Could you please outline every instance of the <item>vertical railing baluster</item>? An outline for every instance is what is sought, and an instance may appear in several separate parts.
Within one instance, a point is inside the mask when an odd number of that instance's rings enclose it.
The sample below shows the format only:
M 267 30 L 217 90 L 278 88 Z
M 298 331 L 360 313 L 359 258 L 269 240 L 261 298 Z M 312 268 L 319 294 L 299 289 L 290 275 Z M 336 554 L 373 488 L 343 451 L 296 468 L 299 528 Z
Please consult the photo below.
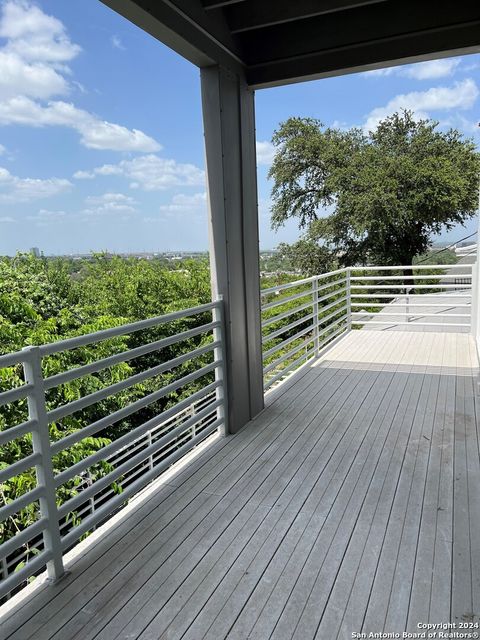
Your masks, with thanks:
M 478 288 L 479 284 L 478 271 L 479 266 L 478 259 L 475 262 L 471 267 L 471 272 L 470 281 L 471 287 L 470 301 L 471 299 L 470 308 L 470 331 L 476 341 L 478 335 L 479 311 L 480 298 Z M 464 300 L 468 300 L 468 289 L 467 291 L 467 296 L 461 299 L 463 305 Z
M 220 431 L 223 436 L 228 435 L 228 406 L 226 388 L 227 383 L 225 374 L 226 368 L 225 358 L 227 358 L 225 344 L 225 332 L 224 323 L 225 321 L 223 296 L 219 296 L 216 304 L 212 311 L 212 318 L 213 322 L 218 322 L 220 326 L 213 329 L 213 338 L 215 342 L 219 341 L 221 346 L 214 348 L 214 357 L 215 361 L 220 363 L 215 370 L 215 380 L 220 383 L 216 390 L 216 399 L 222 403 L 217 408 L 217 419 L 224 421 Z
M 24 370 L 25 382 L 34 386 L 27 399 L 29 418 L 36 421 L 37 425 L 32 432 L 33 451 L 40 454 L 40 461 L 36 466 L 37 485 L 44 489 L 44 497 L 39 499 L 41 516 L 48 519 L 48 524 L 43 533 L 44 548 L 51 553 L 53 558 L 47 563 L 47 575 L 50 580 L 59 580 L 64 574 L 63 558 L 58 514 L 56 502 L 56 491 L 54 479 L 48 418 L 46 406 L 44 382 L 41 363 L 41 355 L 39 347 L 31 346 L 24 349 L 26 356 L 23 366 Z
M 152 432 L 151 430 L 147 432 L 147 446 L 150 450 L 153 444 L 152 436 Z M 153 456 L 151 453 L 148 458 L 148 462 L 149 470 L 153 470 Z
M 352 321 L 352 316 L 351 293 L 351 267 L 346 267 L 346 295 L 347 301 L 346 299 L 347 305 L 347 331 L 351 331 Z
M 8 566 L 7 562 L 6 557 L 2 556 L 1 561 L 1 566 L 2 580 L 6 580 L 7 579 L 9 575 Z M 8 593 L 4 596 L 7 600 L 11 598 L 12 595 L 10 591 L 9 593 Z
M 313 320 L 314 348 L 314 352 L 316 358 L 319 354 L 319 320 L 318 287 L 318 279 L 316 276 L 312 281 L 312 293 L 313 315 Z

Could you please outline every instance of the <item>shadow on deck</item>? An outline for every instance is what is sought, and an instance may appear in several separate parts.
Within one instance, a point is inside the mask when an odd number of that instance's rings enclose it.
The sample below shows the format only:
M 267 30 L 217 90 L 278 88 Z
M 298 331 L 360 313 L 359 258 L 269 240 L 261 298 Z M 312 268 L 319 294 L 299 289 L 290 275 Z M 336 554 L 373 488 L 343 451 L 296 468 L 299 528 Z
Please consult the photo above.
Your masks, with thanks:
M 300 371 L 269 395 L 267 409 L 238 434 L 217 441 L 174 477 L 150 490 L 103 532 L 97 532 L 77 552 L 69 567 L 70 574 L 56 586 L 38 588 L 4 614 L 3 639 L 168 639 L 318 639 L 351 638 L 353 632 L 419 631 L 417 623 L 479 620 L 480 604 L 480 472 L 476 410 L 476 355 L 470 335 L 447 333 L 352 331 L 321 358 Z

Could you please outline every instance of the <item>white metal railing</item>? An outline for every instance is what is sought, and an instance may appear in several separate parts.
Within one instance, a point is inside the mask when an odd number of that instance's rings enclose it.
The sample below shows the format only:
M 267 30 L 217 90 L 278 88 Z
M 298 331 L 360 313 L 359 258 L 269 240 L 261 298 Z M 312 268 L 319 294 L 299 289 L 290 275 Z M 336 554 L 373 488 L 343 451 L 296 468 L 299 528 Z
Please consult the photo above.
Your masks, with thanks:
M 414 327 L 425 329 L 467 331 L 471 330 L 472 286 L 472 265 L 455 265 L 374 266 L 350 267 L 272 287 L 262 290 L 262 330 L 264 384 L 266 391 L 310 359 L 318 355 L 320 351 L 351 329 L 390 329 L 398 327 L 404 330 Z
M 27 347 L 23 351 L 0 356 L 0 370 L 13 367 L 23 372 L 23 384 L 0 393 L 0 408 L 27 401 L 28 409 L 23 423 L 8 425 L 0 434 L 0 449 L 27 437 L 27 453 L 7 466 L 0 466 L 0 485 L 4 487 L 11 479 L 33 468 L 36 476 L 35 484 L 13 500 L 0 500 L 0 598 L 5 597 L 34 574 L 46 568 L 49 578 L 57 579 L 63 575 L 63 554 L 83 536 L 104 521 L 130 498 L 193 448 L 215 432 L 226 430 L 224 359 L 223 303 L 219 301 L 154 318 L 40 346 Z M 88 345 L 97 346 L 112 338 L 132 336 L 143 330 L 161 329 L 172 334 L 49 376 L 45 374 L 45 363 L 50 358 Z M 60 405 L 49 396 L 60 386 L 104 371 L 119 364 L 138 360 L 148 354 L 158 357 L 158 363 L 114 383 Z M 123 406 L 63 436 L 58 427 L 66 417 L 77 416 L 84 410 L 128 389 L 139 389 L 138 385 L 148 381 L 159 385 Z M 132 427 L 117 438 L 106 442 L 91 454 L 70 464 L 58 464 L 78 443 L 99 435 L 107 428 L 139 417 Z M 21 528 L 12 536 L 5 536 L 6 523 L 25 508 L 35 515 L 27 527 Z M 173 345 L 180 345 L 180 355 L 170 359 L 163 358 L 161 351 Z M 141 413 L 160 401 L 165 404 L 145 421 Z M 184 321 L 189 328 L 173 334 L 176 322 Z M 98 469 L 92 478 L 91 469 Z
M 340 269 L 328 273 L 275 286 L 262 290 L 262 333 L 264 376 L 264 386 L 267 390 L 305 362 L 319 354 L 321 349 L 349 329 L 350 317 L 349 294 L 349 269 Z
M 412 267 L 404 266 L 361 267 L 352 269 L 350 278 L 351 290 L 352 326 L 361 326 L 365 328 L 407 328 L 411 326 L 440 330 L 450 329 L 469 331 L 471 326 L 472 280 L 472 265 L 420 265 Z M 404 272 L 391 275 L 391 271 Z

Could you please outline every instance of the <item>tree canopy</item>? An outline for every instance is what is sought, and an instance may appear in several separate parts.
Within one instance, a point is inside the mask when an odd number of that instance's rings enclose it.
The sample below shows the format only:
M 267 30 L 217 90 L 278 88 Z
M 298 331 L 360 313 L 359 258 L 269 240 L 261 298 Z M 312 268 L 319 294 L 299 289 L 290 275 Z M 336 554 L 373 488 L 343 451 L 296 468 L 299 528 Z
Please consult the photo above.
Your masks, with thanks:
M 296 248 L 304 257 L 307 248 L 310 256 L 314 256 L 314 246 L 319 245 L 333 252 L 339 263 L 345 266 L 369 263 L 410 265 L 416 255 L 427 252 L 432 235 L 464 223 L 476 213 L 480 174 L 480 156 L 473 142 L 454 129 L 442 132 L 435 121 L 416 119 L 411 111 L 401 111 L 380 122 L 376 130 L 368 133 L 356 128 L 345 131 L 324 127 L 319 120 L 308 118 L 291 118 L 281 124 L 273 137 L 276 153 L 270 172 L 273 183 L 272 228 L 280 228 L 288 218 L 297 218 L 304 233 L 303 242 Z

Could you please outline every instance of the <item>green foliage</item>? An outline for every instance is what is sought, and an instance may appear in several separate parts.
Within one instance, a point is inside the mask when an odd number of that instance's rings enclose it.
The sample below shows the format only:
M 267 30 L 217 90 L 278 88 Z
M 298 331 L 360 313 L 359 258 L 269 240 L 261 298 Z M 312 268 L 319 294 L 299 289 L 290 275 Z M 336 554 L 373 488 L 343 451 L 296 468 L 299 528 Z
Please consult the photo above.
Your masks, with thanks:
M 476 152 L 474 143 L 455 130 L 438 131 L 438 123 L 426 120 L 417 121 L 411 112 L 405 111 L 385 119 L 368 135 L 358 129 L 343 131 L 323 127 L 319 120 L 291 118 L 282 124 L 273 137 L 277 150 L 270 172 L 273 183 L 272 227 L 279 228 L 288 218 L 298 218 L 300 228 L 307 231 L 305 242 L 319 244 L 333 252 L 343 266 L 371 263 L 384 264 L 411 264 L 414 257 L 427 251 L 432 235 L 466 221 L 476 214 L 480 173 L 480 155 Z
M 446 265 L 455 264 L 458 262 L 458 258 L 455 252 L 449 249 L 445 249 L 441 250 L 435 250 L 426 253 L 422 255 L 416 256 L 413 261 L 413 264 L 438 265 Z
M 84 260 L 50 259 L 19 254 L 14 258 L 0 258 L 0 354 L 17 351 L 26 346 L 48 343 L 199 305 L 210 301 L 210 280 L 208 264 L 205 259 L 180 261 L 173 270 L 160 261 L 127 259 L 100 254 Z M 46 393 L 47 410 L 50 410 L 83 397 L 196 348 L 212 338 L 198 336 L 135 359 L 124 362 L 53 388 Z M 191 328 L 210 321 L 208 314 L 194 317 L 55 354 L 43 360 L 43 376 L 51 376 Z M 120 409 L 211 361 L 211 353 L 130 387 L 87 408 L 50 425 L 50 439 L 55 442 Z M 204 385 L 206 379 L 200 379 L 101 431 L 61 451 L 53 458 L 54 472 L 58 474 L 76 464 Z M 83 476 L 76 476 L 58 488 L 57 503 L 62 504 L 80 491 L 83 482 L 92 483 L 112 470 L 109 464 L 102 462 L 87 467 Z M 0 485 L 0 504 L 9 503 L 36 485 L 35 469 L 29 469 Z M 38 519 L 39 504 L 32 504 L 0 525 L 0 543 Z M 28 434 L 0 448 L 0 468 L 5 468 L 32 453 L 32 437 Z M 27 401 L 23 400 L 0 407 L 0 431 L 27 420 Z M 24 383 L 22 366 L 0 369 L 0 392 L 17 387 Z M 17 569 L 35 552 L 34 547 L 27 547 Z M 82 519 L 77 511 L 67 517 L 73 525 Z M 113 483 L 111 487 L 115 492 L 121 492 L 120 485 Z
M 281 243 L 278 248 L 281 257 L 288 261 L 293 265 L 305 276 L 311 276 L 320 274 L 335 270 L 338 265 L 333 253 L 325 247 L 309 237 L 305 237 L 290 245 L 286 243 Z

